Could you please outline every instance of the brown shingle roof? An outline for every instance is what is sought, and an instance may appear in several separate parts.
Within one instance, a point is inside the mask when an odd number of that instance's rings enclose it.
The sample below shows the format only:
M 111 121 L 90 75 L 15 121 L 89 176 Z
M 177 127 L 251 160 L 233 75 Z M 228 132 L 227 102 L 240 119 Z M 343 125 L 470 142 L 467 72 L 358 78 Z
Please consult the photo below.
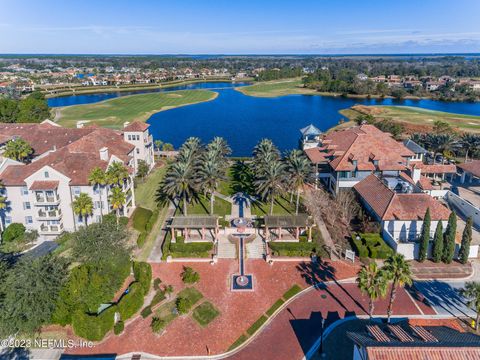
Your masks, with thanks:
M 472 174 L 477 177 L 480 177 L 480 160 L 473 160 L 473 161 L 457 165 L 460 168 Z
M 59 182 L 60 181 L 42 181 L 38 180 L 40 181 L 34 181 L 30 187 L 30 190 L 54 190 L 58 188 Z
M 135 121 L 124 127 L 123 131 L 132 132 L 143 132 L 148 129 L 148 128 L 150 125 L 144 122 L 136 121 Z

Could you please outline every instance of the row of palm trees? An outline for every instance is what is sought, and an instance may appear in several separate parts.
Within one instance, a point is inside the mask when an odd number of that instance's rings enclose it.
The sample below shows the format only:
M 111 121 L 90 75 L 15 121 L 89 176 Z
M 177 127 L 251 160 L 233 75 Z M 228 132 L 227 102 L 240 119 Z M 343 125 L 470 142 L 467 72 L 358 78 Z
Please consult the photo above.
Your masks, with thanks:
M 126 201 L 126 195 L 123 189 L 124 182 L 129 176 L 128 170 L 121 162 L 113 162 L 108 168 L 106 172 L 99 167 L 93 168 L 88 178 L 89 184 L 98 189 L 100 197 L 100 211 L 103 216 L 103 208 L 102 191 L 105 187 L 107 191 L 108 202 L 116 212 L 117 224 L 118 226 L 120 215 L 120 210 L 123 208 Z M 83 218 L 87 227 L 88 225 L 88 217 L 93 214 L 93 199 L 86 193 L 80 193 L 72 202 L 73 212 Z
M 273 214 L 274 200 L 279 196 L 286 193 L 296 196 L 295 211 L 298 215 L 301 189 L 311 179 L 313 169 L 311 163 L 301 150 L 296 149 L 290 150 L 282 160 L 280 152 L 270 139 L 262 139 L 255 147 L 253 153 L 253 161 L 252 165 L 254 174 L 254 185 L 258 194 L 262 199 L 270 202 L 270 214 Z
M 215 137 L 208 145 L 204 146 L 198 137 L 190 137 L 180 148 L 176 161 L 169 166 L 160 189 L 161 197 L 164 196 L 178 205 L 182 202 L 183 210 L 183 214 L 187 215 L 189 202 L 200 194 L 210 197 L 210 214 L 213 214 L 214 210 L 215 193 L 220 185 L 220 182 L 226 180 L 226 174 L 228 166 L 228 157 L 231 153 L 231 149 L 225 140 L 220 137 Z
M 464 133 L 458 136 L 458 135 L 451 133 L 428 133 L 424 134 L 416 133 L 411 136 L 411 139 L 428 150 L 434 152 L 434 162 L 436 155 L 440 154 L 446 157 L 452 157 L 452 154 L 460 150 L 465 151 L 465 161 L 467 161 L 469 156 L 480 148 L 480 135 L 469 133 Z

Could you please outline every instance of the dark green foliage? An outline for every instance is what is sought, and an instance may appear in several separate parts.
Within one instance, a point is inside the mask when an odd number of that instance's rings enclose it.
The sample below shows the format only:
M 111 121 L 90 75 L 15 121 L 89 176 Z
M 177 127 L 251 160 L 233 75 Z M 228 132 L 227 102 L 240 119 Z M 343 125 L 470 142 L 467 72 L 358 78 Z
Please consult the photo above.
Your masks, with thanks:
M 146 232 L 142 232 L 138 235 L 137 240 L 137 244 L 138 248 L 142 248 L 144 246 L 147 235 L 147 233 Z
M 165 299 L 166 299 L 165 291 L 161 290 L 158 290 L 154 296 L 152 300 L 150 305 L 153 306 L 157 305 L 159 303 Z
M 167 325 L 167 321 L 166 321 L 163 319 L 157 317 L 153 317 L 152 319 L 151 326 L 152 330 L 154 333 L 158 333 Z
M 39 92 L 34 92 L 27 97 L 20 100 L 6 99 L 0 98 L 0 122 L 14 123 L 19 122 L 38 123 L 50 117 L 50 110 L 44 96 Z
M 136 230 L 142 232 L 146 230 L 146 225 L 152 216 L 152 211 L 141 207 L 137 207 L 134 212 L 132 216 L 132 220 L 133 226 Z
M 428 207 L 427 209 L 424 218 L 420 239 L 419 256 L 419 261 L 422 262 L 427 258 L 428 252 L 428 247 L 430 239 L 430 232 L 431 220 L 430 211 Z
M 376 233 L 366 233 L 362 234 L 352 234 L 352 241 L 357 255 L 361 258 L 386 259 L 393 254 L 393 249 L 385 243 L 380 234 Z M 357 236 L 361 236 L 359 240 L 357 240 Z
M 2 274 L 3 280 L 0 289 L 0 337 L 4 337 L 18 332 L 31 334 L 39 329 L 42 325 L 50 323 L 60 291 L 67 275 L 67 264 L 63 258 L 59 258 L 49 255 L 34 259 L 25 254 L 12 268 L 7 270 L 7 266 L 2 264 Z
M 169 249 L 171 253 L 180 255 L 176 257 L 204 257 L 204 255 L 208 257 L 213 248 L 213 243 L 209 242 L 204 242 L 184 243 L 182 238 L 177 238 L 177 243 L 170 243 Z M 195 256 L 200 255 L 202 256 Z
M 153 227 L 158 218 L 159 212 L 159 210 L 157 209 L 153 211 L 151 216 L 149 220 L 148 221 L 145 226 L 145 230 L 147 233 L 151 231 Z
M 192 284 L 198 282 L 200 279 L 200 275 L 196 272 L 190 267 L 185 267 L 184 265 L 183 270 L 183 271 L 181 275 L 182 279 L 183 282 L 187 284 Z
M 123 332 L 124 328 L 124 322 L 120 320 L 114 326 L 114 334 L 117 335 L 121 334 Z
M 180 314 L 187 314 L 193 305 L 192 300 L 191 302 L 190 298 L 184 297 L 178 297 L 176 301 L 176 305 L 177 309 Z
M 152 314 L 152 309 L 150 304 L 149 306 L 145 307 L 141 312 L 142 319 L 143 318 L 145 318 Z
M 473 221 L 472 217 L 469 217 L 466 222 L 466 224 L 464 230 L 462 234 L 461 247 L 459 253 L 459 260 L 462 264 L 466 264 L 467 263 L 470 250 L 470 246 L 472 239 L 472 225 Z
M 123 296 L 117 305 L 118 311 L 121 315 L 121 319 L 125 321 L 126 320 L 131 317 L 142 307 L 144 300 L 144 294 L 145 296 L 144 290 L 142 286 L 139 282 L 136 282 L 129 287 L 129 292 Z
M 24 225 L 20 223 L 12 223 L 5 229 L 2 235 L 2 240 L 6 242 L 11 242 L 21 238 L 24 234 L 26 229 Z
M 278 242 L 272 241 L 268 243 L 269 248 L 273 251 L 273 255 L 282 256 L 298 256 L 307 257 L 312 255 L 312 254 L 317 252 L 318 248 L 318 244 L 314 242 Z
M 108 331 L 111 330 L 114 325 L 114 315 L 117 310 L 116 306 L 112 306 L 98 315 L 90 315 L 78 309 L 72 316 L 72 326 L 76 335 L 88 340 L 94 341 L 98 341 L 102 340 Z
M 288 290 L 284 293 L 283 298 L 285 300 L 287 300 L 291 298 L 295 295 L 299 293 L 302 290 L 300 286 L 296 284 L 295 284 Z
M 149 171 L 149 167 L 147 163 L 143 160 L 139 160 L 138 162 L 137 177 L 144 179 L 146 175 L 147 175 Z
M 161 279 L 157 277 L 157 278 L 154 279 L 153 286 L 155 290 L 159 290 L 160 288 L 160 284 L 162 283 Z
M 282 299 L 278 299 L 266 312 L 267 315 L 269 316 L 273 315 L 274 312 L 283 305 L 285 301 Z
M 434 237 L 433 247 L 432 251 L 432 255 L 433 261 L 437 263 L 441 262 L 443 254 L 443 226 L 441 221 L 438 221 Z
M 455 251 L 455 243 L 457 223 L 457 219 L 456 215 L 453 210 L 450 215 L 448 220 L 448 224 L 444 236 L 443 262 L 450 264 L 453 259 Z
M 200 325 L 204 327 L 206 326 L 216 318 L 220 313 L 213 305 L 213 304 L 207 301 L 205 301 L 194 309 L 192 316 Z
M 258 81 L 266 81 L 282 79 L 287 78 L 293 78 L 302 76 L 303 72 L 302 68 L 298 67 L 293 67 L 288 66 L 277 69 L 279 68 L 273 69 L 268 69 L 261 71 L 256 79 Z
M 149 264 L 145 262 L 134 262 L 133 265 L 133 271 L 135 279 L 141 286 L 145 295 L 146 294 L 148 293 L 150 289 L 152 278 L 152 270 L 150 264 Z
M 104 215 L 103 218 L 103 224 L 112 224 L 116 225 L 116 223 L 117 219 L 115 214 L 113 213 L 109 213 L 111 214 Z M 127 226 L 128 222 L 129 222 L 129 218 L 124 216 L 121 216 L 119 219 L 119 224 L 123 227 Z

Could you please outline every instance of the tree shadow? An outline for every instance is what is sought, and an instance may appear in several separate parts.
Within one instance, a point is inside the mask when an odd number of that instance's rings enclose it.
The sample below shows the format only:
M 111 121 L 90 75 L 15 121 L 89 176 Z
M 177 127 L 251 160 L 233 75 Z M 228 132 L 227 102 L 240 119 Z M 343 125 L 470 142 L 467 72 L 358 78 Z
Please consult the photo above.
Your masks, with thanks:
M 254 179 L 254 175 L 252 170 L 250 166 L 243 161 L 237 160 L 231 167 L 231 184 L 230 186 L 234 194 L 235 193 L 242 192 L 251 195 L 255 195 L 255 188 L 253 183 Z
M 7 348 L 2 351 L 0 351 L 0 358 L 3 360 L 26 360 L 30 359 L 30 350 L 26 348 Z

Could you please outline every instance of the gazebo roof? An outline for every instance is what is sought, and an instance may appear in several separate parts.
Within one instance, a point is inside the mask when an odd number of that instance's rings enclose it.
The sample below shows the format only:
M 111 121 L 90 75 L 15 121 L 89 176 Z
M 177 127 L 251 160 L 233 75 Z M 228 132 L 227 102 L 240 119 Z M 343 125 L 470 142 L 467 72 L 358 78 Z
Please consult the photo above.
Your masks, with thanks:
M 179 216 L 173 217 L 172 222 L 170 225 L 171 228 L 186 229 L 216 228 L 218 225 L 218 216 L 190 215 L 192 216 Z
M 265 227 L 270 228 L 278 228 L 280 227 L 285 228 L 308 227 L 313 225 L 313 222 L 308 214 L 299 214 L 297 215 L 267 215 L 264 217 Z
M 314 136 L 322 134 L 322 132 L 316 127 L 312 124 L 308 125 L 308 126 L 301 129 L 300 130 L 303 136 Z

